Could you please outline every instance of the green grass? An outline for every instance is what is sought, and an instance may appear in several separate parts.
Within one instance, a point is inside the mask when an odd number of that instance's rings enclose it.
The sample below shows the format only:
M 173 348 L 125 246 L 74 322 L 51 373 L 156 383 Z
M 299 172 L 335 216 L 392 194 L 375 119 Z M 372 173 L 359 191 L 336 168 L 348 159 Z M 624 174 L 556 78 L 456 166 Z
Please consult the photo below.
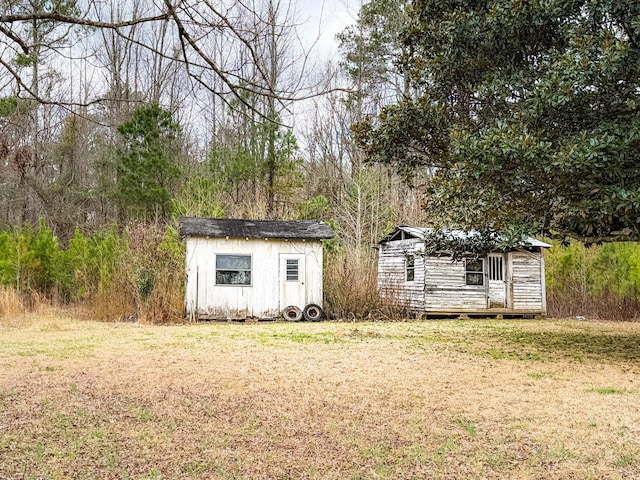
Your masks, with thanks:
M 281 333 L 264 332 L 256 337 L 256 340 L 265 345 L 280 346 L 286 346 L 292 343 L 297 344 L 311 344 L 320 343 L 324 344 L 339 343 L 344 341 L 331 332 L 323 332 L 311 333 L 295 331 Z
M 617 395 L 624 394 L 628 394 L 632 393 L 631 391 L 624 389 L 615 388 L 611 387 L 604 387 L 602 388 L 595 388 L 586 390 L 586 392 L 591 393 L 597 393 L 603 395 L 610 395 L 614 394 Z
M 632 466 L 637 461 L 638 457 L 638 453 L 634 451 L 635 452 L 627 452 L 622 454 L 617 458 L 615 462 L 615 466 L 622 468 Z
M 468 435 L 470 439 L 475 439 L 477 436 L 476 426 L 477 428 L 477 422 L 469 419 L 463 418 L 456 420 L 456 424 L 463 428 Z
M 549 378 L 549 379 L 553 378 L 553 374 L 552 372 L 544 371 L 545 372 L 528 373 L 527 375 L 532 378 L 536 379 L 540 379 Z

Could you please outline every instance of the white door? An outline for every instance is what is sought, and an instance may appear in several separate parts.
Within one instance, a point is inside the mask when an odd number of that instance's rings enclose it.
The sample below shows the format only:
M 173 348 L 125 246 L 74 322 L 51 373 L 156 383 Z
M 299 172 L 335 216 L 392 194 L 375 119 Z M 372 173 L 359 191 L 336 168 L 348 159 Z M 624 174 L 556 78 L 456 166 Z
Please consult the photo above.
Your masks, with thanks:
M 506 308 L 506 280 L 504 255 L 500 254 L 490 254 L 488 258 L 489 267 L 488 271 L 489 285 L 489 308 Z
M 280 286 L 280 310 L 282 311 L 285 307 L 293 305 L 303 310 L 306 304 L 304 279 L 305 280 L 305 254 L 280 254 L 279 282 Z

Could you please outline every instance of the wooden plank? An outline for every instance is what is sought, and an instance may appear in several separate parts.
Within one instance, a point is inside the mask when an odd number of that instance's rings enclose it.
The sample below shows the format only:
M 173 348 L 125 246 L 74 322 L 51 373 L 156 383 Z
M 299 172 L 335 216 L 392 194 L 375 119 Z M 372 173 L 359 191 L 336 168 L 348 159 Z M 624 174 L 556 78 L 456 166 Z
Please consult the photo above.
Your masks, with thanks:
M 414 238 L 388 242 L 379 248 L 378 275 L 378 290 L 383 298 L 396 302 L 400 305 L 420 312 L 424 305 L 424 264 L 423 257 L 415 252 L 423 251 L 423 241 Z M 406 255 L 414 255 L 414 279 L 406 282 Z
M 426 257 L 425 262 L 425 308 L 432 309 L 454 309 L 458 308 L 467 309 L 482 309 L 487 307 L 486 286 L 466 285 L 466 270 L 463 262 L 452 262 L 450 257 Z
M 512 279 L 513 305 L 514 309 L 534 309 L 544 313 L 545 310 L 543 305 L 542 270 L 542 256 L 540 252 L 522 252 L 512 252 Z

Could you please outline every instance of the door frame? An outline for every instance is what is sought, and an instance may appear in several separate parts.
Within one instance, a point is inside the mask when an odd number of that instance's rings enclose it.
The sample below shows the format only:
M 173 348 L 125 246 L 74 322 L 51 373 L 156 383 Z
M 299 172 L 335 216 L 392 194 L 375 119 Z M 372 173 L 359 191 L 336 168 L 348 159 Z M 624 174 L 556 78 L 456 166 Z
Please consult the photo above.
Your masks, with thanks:
M 306 288 L 305 284 L 306 268 L 306 255 L 303 253 L 279 253 L 278 298 L 279 310 L 281 311 L 288 306 L 294 305 L 302 309 L 306 306 Z M 286 260 L 298 260 L 298 280 L 287 280 L 287 269 Z M 295 295 L 290 294 L 294 283 L 297 284 L 297 291 Z M 286 286 L 290 286 L 289 291 L 289 295 L 286 295 Z M 295 300 L 292 296 L 298 297 Z
M 509 287 L 509 275 L 510 271 L 509 264 L 509 257 L 508 253 L 490 253 L 487 257 L 487 308 L 503 308 L 507 309 L 511 308 L 510 288 Z M 491 293 L 492 291 L 492 282 L 494 285 L 494 291 L 500 290 L 497 284 L 500 281 L 503 285 L 502 307 L 492 307 L 491 303 L 492 299 Z M 491 278 L 499 275 L 500 279 L 493 279 Z M 499 259 L 499 262 L 493 262 L 492 259 Z

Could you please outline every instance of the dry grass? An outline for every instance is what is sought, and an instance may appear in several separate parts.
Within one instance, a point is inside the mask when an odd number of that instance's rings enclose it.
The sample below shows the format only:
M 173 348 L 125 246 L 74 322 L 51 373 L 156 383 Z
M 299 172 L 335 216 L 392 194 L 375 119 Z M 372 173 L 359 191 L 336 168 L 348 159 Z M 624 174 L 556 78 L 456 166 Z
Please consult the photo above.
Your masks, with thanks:
M 324 285 L 325 305 L 327 312 L 331 318 L 354 320 L 366 320 L 373 321 L 388 320 L 401 317 L 406 310 L 389 296 L 383 300 L 379 293 L 377 283 L 377 259 L 369 252 L 361 252 L 348 250 L 332 255 L 325 264 L 324 271 Z
M 24 306 L 21 299 L 15 290 L 15 289 L 0 287 L 0 319 L 5 318 L 14 317 L 20 314 L 24 311 Z
M 0 320 L 9 321 L 28 314 L 31 316 L 38 315 L 55 310 L 54 304 L 44 296 L 35 291 L 31 291 L 20 293 L 13 288 L 0 287 Z
M 533 479 L 640 478 L 640 323 L 607 323 L 564 321 L 437 321 L 400 323 L 204 324 L 173 326 L 83 322 L 61 317 L 25 318 L 21 321 L 0 321 L 0 478 L 86 478 L 337 479 L 484 478 Z

